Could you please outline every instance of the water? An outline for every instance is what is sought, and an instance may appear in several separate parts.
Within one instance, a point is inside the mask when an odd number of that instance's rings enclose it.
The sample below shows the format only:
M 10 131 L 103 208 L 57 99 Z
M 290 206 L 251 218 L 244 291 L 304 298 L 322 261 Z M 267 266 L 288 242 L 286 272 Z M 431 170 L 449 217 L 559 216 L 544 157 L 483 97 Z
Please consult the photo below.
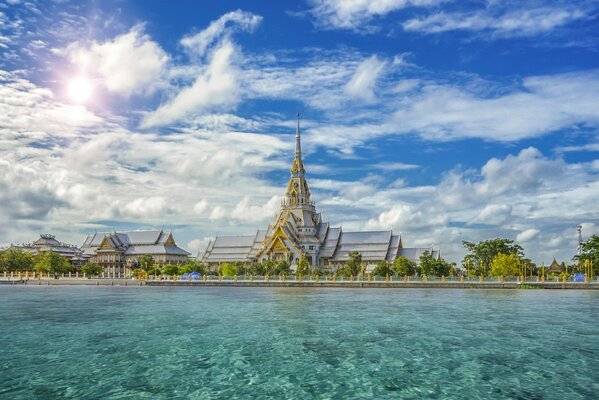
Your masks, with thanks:
M 199 399 L 364 399 L 597 399 L 599 395 L 599 292 L 546 290 L 479 290 L 236 288 L 203 288 L 0 286 L 0 399 L 144 399 L 194 398 Z

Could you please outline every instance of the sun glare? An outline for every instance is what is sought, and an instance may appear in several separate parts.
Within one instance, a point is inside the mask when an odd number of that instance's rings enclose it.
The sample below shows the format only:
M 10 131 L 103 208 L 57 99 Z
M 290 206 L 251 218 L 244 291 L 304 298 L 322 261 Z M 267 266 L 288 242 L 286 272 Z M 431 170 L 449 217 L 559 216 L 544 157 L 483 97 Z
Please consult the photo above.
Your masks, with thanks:
M 91 95 L 93 90 L 91 82 L 87 79 L 83 77 L 79 77 L 74 79 L 69 82 L 68 89 L 68 93 L 72 100 L 78 103 L 82 103 L 88 100 Z

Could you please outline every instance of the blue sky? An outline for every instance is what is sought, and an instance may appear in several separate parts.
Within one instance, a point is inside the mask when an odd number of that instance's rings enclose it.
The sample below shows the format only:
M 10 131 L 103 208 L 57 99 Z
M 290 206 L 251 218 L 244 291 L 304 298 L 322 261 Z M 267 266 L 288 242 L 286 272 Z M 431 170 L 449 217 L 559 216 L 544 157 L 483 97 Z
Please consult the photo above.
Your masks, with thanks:
M 78 244 L 93 231 L 163 227 L 173 230 L 180 245 L 196 253 L 215 235 L 252 233 L 272 221 L 289 175 L 296 112 L 301 112 L 306 166 L 314 198 L 325 219 L 348 230 L 389 229 L 402 233 L 405 246 L 438 246 L 449 260 L 459 261 L 464 252 L 460 241 L 507 237 L 518 241 L 535 261 L 569 260 L 576 250 L 576 227 L 582 223 L 585 236 L 599 232 L 598 130 L 599 122 L 599 2 L 405 0 L 276 2 L 53 1 L 9 1 L 0 4 L 0 245 L 34 240 L 40 232 L 54 232 L 61 240 Z

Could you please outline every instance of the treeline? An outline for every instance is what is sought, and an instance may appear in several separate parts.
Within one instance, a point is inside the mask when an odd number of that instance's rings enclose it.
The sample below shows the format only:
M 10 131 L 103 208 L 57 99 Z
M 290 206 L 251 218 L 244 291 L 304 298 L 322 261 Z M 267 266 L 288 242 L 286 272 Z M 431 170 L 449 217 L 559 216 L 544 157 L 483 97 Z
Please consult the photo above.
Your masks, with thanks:
M 518 276 L 545 276 L 558 275 L 563 277 L 572 273 L 585 273 L 589 276 L 596 276 L 599 272 L 599 236 L 593 235 L 583 244 L 581 254 L 574 256 L 571 263 L 562 271 L 550 273 L 544 265 L 538 265 L 525 256 L 523 248 L 512 240 L 499 238 L 476 243 L 464 241 L 463 245 L 467 251 L 460 266 L 440 258 L 434 258 L 428 250 L 422 254 L 418 263 L 402 256 L 391 262 L 379 261 L 370 273 L 374 276 L 456 276 L 495 276 L 499 277 Z M 142 255 L 131 273 L 136 277 L 165 275 L 172 276 L 194 272 L 227 276 L 245 275 L 262 276 L 291 275 L 291 265 L 286 261 L 265 260 L 260 262 L 248 263 L 235 262 L 222 264 L 213 272 L 206 265 L 191 259 L 183 264 L 157 264 L 150 255 Z M 0 252 L 0 272 L 17 272 L 34 271 L 40 273 L 53 275 L 66 274 L 74 269 L 65 257 L 50 251 L 44 251 L 35 255 L 17 248 L 11 248 Z M 320 276 L 332 274 L 349 277 L 365 276 L 367 266 L 359 252 L 350 252 L 347 263 L 331 271 L 326 268 L 312 268 L 307 258 L 303 257 L 297 262 L 295 274 L 305 276 Z M 93 263 L 86 263 L 80 270 L 88 276 L 95 276 L 102 274 L 102 267 Z
M 73 269 L 68 259 L 55 252 L 47 251 L 43 251 L 34 255 L 19 249 L 11 248 L 0 252 L 0 271 L 13 272 L 17 272 L 34 271 L 40 273 L 55 275 L 67 273 Z

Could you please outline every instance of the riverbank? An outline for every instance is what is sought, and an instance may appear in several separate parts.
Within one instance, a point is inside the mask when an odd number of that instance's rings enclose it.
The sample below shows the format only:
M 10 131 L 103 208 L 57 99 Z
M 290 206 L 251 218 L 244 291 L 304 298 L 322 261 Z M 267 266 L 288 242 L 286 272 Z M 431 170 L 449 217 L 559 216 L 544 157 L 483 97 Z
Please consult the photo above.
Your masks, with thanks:
M 582 290 L 599 290 L 599 283 L 557 282 L 540 282 L 528 281 L 521 283 L 513 281 L 508 282 L 488 281 L 439 281 L 414 281 L 394 280 L 388 282 L 384 280 L 370 281 L 365 280 L 361 281 L 303 280 L 288 280 L 272 279 L 268 280 L 240 279 L 221 280 L 217 278 L 204 281 L 200 280 L 194 281 L 170 280 L 139 280 L 118 278 L 110 279 L 62 278 L 56 279 L 48 278 L 24 280 L 0 278 L 0 285 L 58 286 L 71 285 L 96 286 L 151 286 L 174 287 L 286 287 L 307 288 L 402 288 L 463 289 L 559 289 Z

